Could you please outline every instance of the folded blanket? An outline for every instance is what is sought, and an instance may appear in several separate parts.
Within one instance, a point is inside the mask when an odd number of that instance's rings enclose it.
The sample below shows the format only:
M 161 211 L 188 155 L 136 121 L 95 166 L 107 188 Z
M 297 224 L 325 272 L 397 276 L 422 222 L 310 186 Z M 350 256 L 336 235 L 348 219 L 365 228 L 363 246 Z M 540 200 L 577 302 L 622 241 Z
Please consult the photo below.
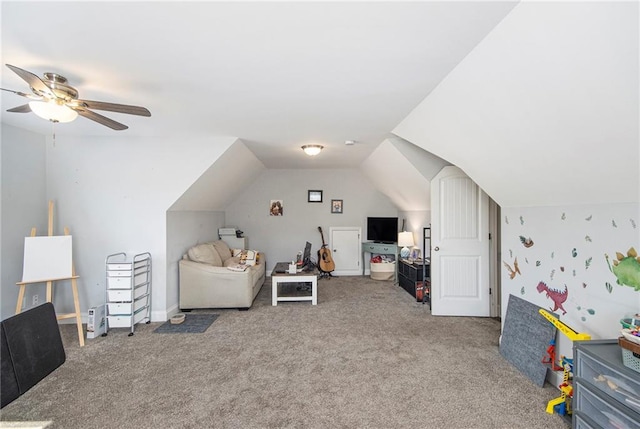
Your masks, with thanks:
M 232 264 L 226 267 L 230 270 L 232 271 L 236 271 L 241 272 L 246 271 L 249 267 L 248 265 L 240 264 Z

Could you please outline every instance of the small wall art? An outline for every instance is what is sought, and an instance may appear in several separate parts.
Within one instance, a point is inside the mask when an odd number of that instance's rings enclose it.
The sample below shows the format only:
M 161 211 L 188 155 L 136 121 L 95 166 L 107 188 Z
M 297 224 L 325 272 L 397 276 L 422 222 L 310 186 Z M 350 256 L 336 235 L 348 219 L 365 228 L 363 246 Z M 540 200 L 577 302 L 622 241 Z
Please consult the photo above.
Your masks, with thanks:
M 343 212 L 343 200 L 333 199 L 331 201 L 331 213 L 338 214 L 342 214 Z
M 283 216 L 283 201 L 281 200 L 271 200 L 270 203 L 270 207 L 269 212 L 270 216 Z
M 308 202 L 321 203 L 323 202 L 323 191 L 321 190 L 308 190 Z

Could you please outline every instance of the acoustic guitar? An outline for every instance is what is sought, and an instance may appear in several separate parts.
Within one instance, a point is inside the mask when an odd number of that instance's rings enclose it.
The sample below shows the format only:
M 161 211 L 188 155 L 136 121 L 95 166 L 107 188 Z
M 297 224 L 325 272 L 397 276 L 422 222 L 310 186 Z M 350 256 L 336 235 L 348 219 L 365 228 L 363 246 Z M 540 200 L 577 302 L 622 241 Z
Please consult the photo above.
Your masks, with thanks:
M 334 271 L 335 267 L 334 261 L 332 259 L 331 252 L 327 245 L 326 245 L 321 227 L 317 227 L 320 233 L 322 238 L 322 247 L 318 251 L 318 264 L 320 271 L 327 273 Z

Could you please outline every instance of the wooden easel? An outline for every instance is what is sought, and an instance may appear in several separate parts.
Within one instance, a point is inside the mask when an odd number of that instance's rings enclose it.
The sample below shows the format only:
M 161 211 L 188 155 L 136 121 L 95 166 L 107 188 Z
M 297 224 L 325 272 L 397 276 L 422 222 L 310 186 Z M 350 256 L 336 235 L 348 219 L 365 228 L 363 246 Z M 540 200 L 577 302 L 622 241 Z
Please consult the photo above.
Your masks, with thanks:
M 71 284 L 74 302 L 75 313 L 56 314 L 57 320 L 67 319 L 75 317 L 78 331 L 79 344 L 82 348 L 84 345 L 84 339 L 81 314 L 79 300 L 77 285 L 77 280 L 79 277 L 76 273 L 74 264 L 72 262 L 72 276 L 67 278 L 61 278 L 51 279 L 35 282 L 18 282 L 17 285 L 20 286 L 16 308 L 16 314 L 21 313 L 25 290 L 27 284 L 46 282 L 46 302 L 52 302 L 53 294 L 53 281 L 71 280 Z M 53 201 L 49 201 L 48 212 L 48 236 L 53 236 Z M 36 227 L 31 229 L 31 237 L 36 237 Z M 64 235 L 69 235 L 69 228 L 64 227 Z

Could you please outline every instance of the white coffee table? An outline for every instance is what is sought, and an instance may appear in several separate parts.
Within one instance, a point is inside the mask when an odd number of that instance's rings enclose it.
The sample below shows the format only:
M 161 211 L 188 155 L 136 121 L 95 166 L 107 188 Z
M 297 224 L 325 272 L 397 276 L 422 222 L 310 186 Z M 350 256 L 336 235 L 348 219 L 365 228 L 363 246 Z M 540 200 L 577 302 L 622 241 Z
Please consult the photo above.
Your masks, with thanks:
M 282 273 L 272 273 L 272 306 L 277 306 L 277 302 L 292 301 L 311 301 L 311 305 L 317 305 L 317 273 L 313 272 L 301 272 L 296 274 Z M 279 284 L 288 283 L 307 283 L 307 282 L 311 283 L 311 295 L 301 296 L 278 296 L 278 288 Z

